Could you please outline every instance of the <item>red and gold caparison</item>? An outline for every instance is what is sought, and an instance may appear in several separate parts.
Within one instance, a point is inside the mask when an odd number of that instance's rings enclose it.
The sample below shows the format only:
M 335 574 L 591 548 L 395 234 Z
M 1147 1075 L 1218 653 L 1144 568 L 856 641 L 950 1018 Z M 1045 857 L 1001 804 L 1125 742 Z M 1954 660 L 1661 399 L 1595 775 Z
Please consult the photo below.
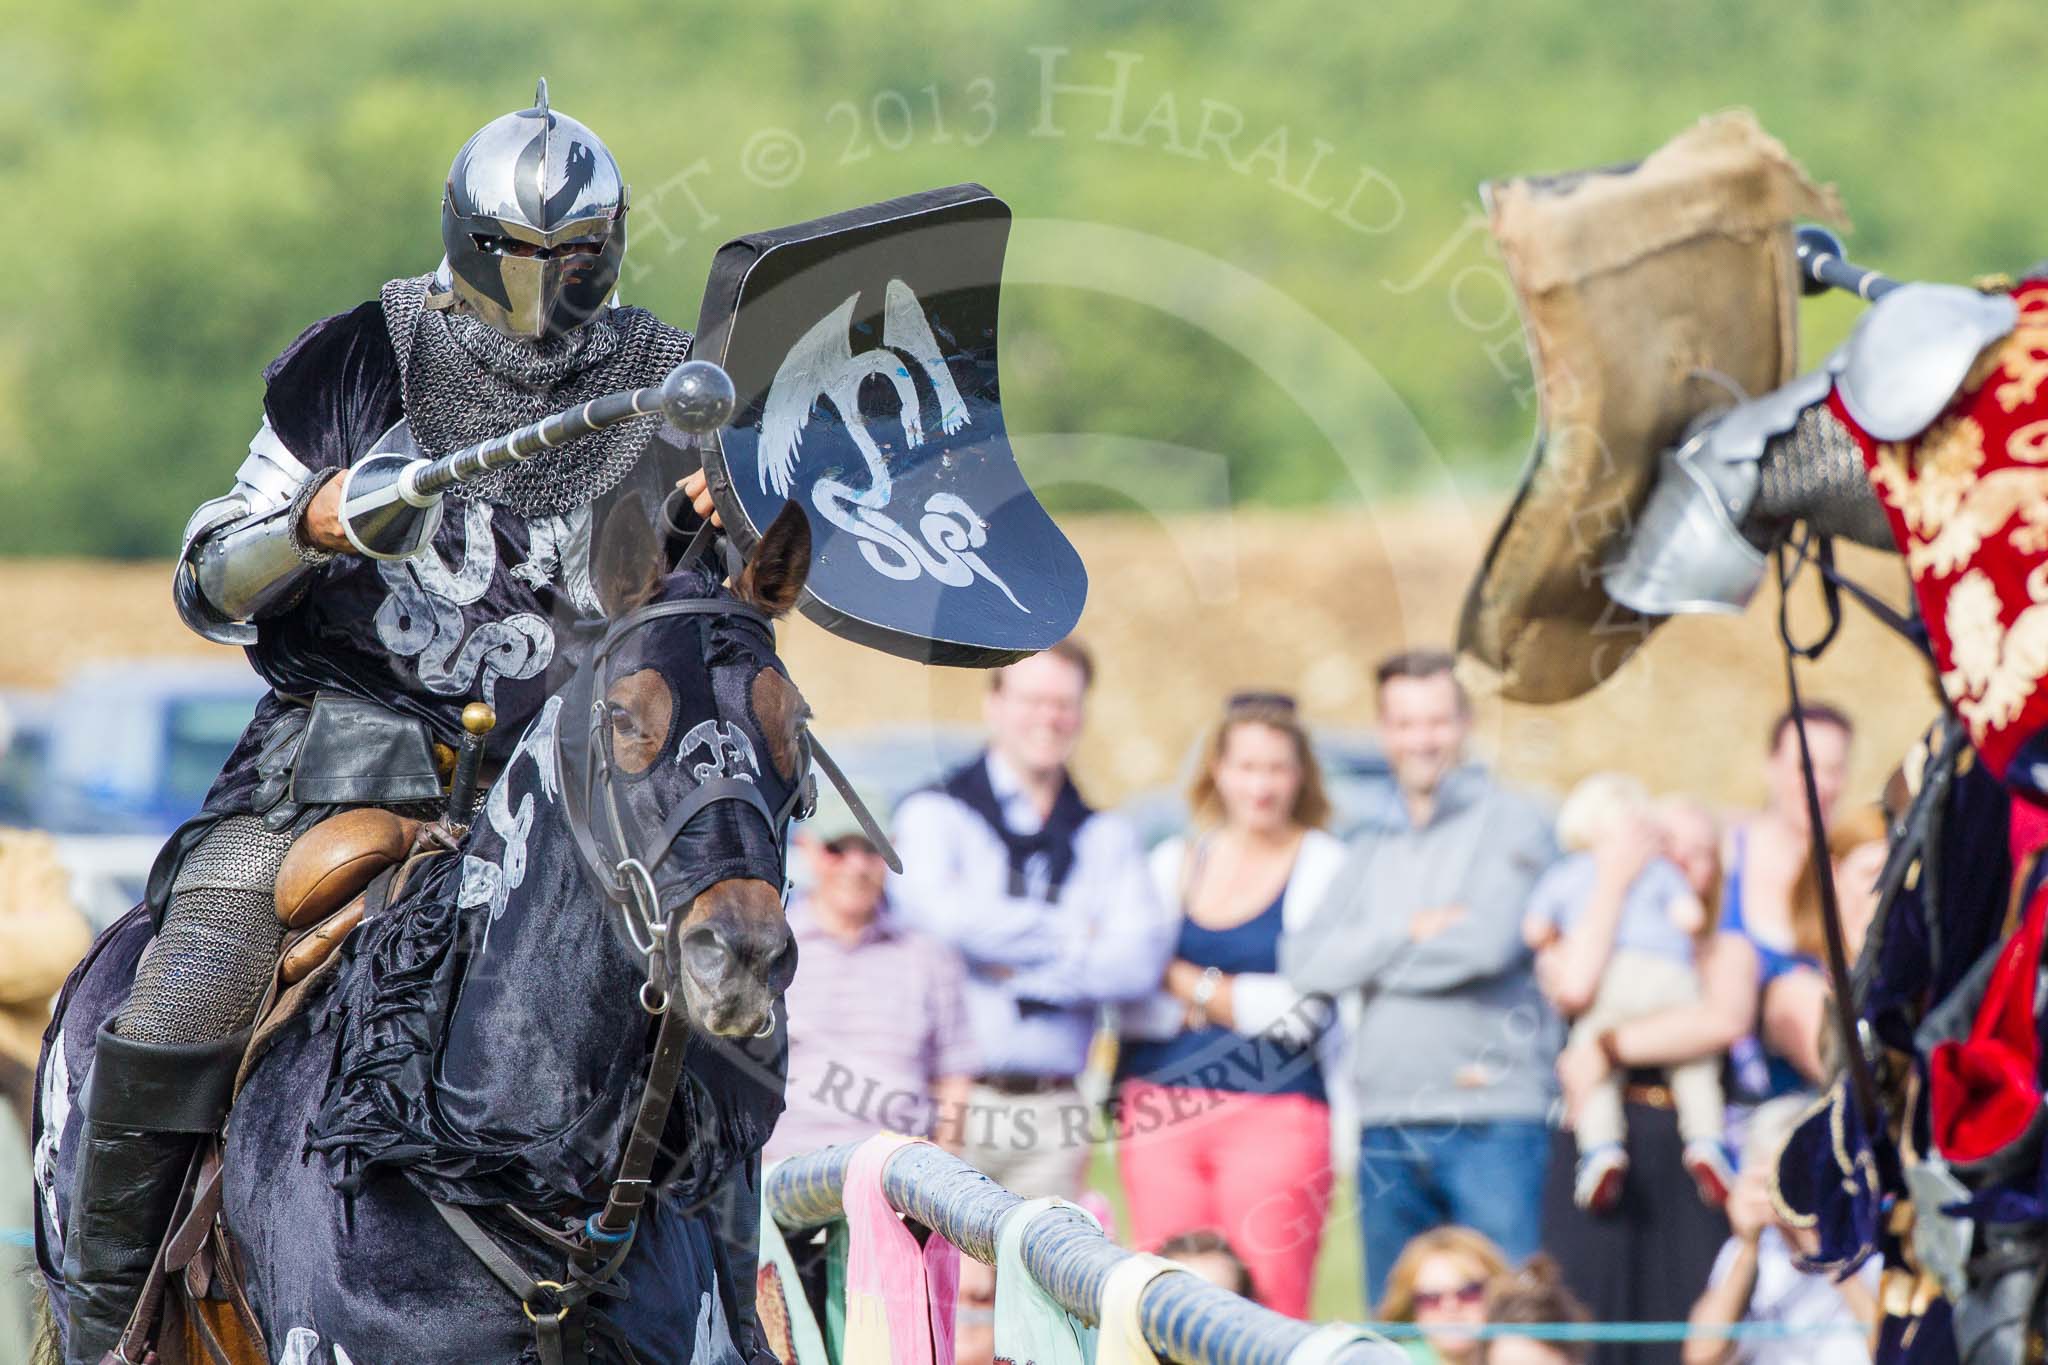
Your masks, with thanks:
M 2048 724 L 2048 473 L 2048 279 L 2028 279 L 2010 290 L 2020 313 L 2017 327 L 1983 351 L 1950 406 L 1918 436 L 1904 441 L 1878 441 L 1856 425 L 1837 389 L 1829 398 L 1830 411 L 1854 435 L 1907 565 L 1945 697 L 1965 724 L 1980 758 L 1998 778 L 2040 791 L 2048 780 L 2048 740 L 2037 741 Z

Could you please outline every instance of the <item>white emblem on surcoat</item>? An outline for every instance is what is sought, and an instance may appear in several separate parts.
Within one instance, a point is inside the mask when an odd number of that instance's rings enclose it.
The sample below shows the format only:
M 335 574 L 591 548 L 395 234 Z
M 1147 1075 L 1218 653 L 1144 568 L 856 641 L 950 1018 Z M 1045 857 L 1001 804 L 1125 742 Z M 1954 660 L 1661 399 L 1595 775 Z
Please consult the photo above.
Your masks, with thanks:
M 72 1110 L 64 1034 L 60 1029 L 51 1043 L 45 1064 L 41 1100 L 42 1127 L 35 1144 L 32 1159 L 33 1181 L 41 1193 L 45 1216 L 45 1229 L 54 1256 L 61 1260 L 64 1222 L 60 1215 L 57 1185 L 57 1166 L 63 1130 Z
M 515 808 L 510 799 L 511 776 L 522 759 L 531 761 L 541 795 L 552 804 L 557 799 L 559 784 L 555 742 L 561 697 L 549 697 L 509 758 L 502 774 L 492 787 L 484 805 L 485 819 L 505 845 L 497 862 L 465 853 L 457 902 L 464 907 L 489 907 L 483 945 L 487 949 L 489 928 L 503 914 L 512 891 L 524 883 L 529 855 L 528 843 L 536 808 L 532 791 L 521 796 Z
M 380 641 L 397 655 L 414 659 L 421 684 L 442 695 L 463 695 L 475 688 L 484 701 L 495 704 L 495 684 L 500 678 L 523 679 L 539 675 L 551 662 L 555 643 L 551 625 L 536 613 L 520 612 L 466 630 L 462 608 L 481 599 L 489 589 L 498 561 L 490 506 L 477 499 L 464 503 L 462 564 L 452 570 L 431 543 L 415 556 L 375 564 L 388 592 L 374 619 Z

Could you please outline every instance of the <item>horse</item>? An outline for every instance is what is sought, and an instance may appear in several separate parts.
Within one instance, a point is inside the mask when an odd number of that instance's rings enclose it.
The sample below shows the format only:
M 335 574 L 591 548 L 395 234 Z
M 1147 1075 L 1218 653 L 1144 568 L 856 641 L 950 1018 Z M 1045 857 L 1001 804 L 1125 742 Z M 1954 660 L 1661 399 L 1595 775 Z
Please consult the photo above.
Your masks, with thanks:
M 414 862 L 405 886 L 340 945 L 284 1020 L 259 1025 L 218 1151 L 218 1239 L 182 1273 L 196 1304 L 208 1279 L 231 1278 L 272 1359 L 286 1365 L 579 1360 L 662 1362 L 739 1363 L 737 1279 L 753 1267 L 730 1265 L 703 1203 L 758 1153 L 783 1105 L 774 1008 L 796 965 L 782 900 L 787 826 L 808 789 L 808 710 L 776 654 L 771 622 L 795 604 L 810 560 L 809 527 L 792 503 L 727 585 L 697 564 L 667 570 L 642 508 L 608 518 L 593 574 L 606 618 L 592 624 L 584 661 L 533 718 L 454 851 Z M 62 1248 L 81 1121 L 77 1103 L 99 1026 L 121 1010 L 152 929 L 140 906 L 103 934 L 61 993 L 38 1072 L 35 1126 L 38 1256 L 56 1319 L 63 1320 Z

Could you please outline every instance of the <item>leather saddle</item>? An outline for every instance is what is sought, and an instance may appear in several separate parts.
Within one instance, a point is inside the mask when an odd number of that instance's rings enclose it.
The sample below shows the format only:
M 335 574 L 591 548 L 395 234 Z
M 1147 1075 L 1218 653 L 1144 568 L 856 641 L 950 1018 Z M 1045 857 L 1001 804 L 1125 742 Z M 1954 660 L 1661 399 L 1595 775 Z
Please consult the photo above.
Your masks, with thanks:
M 335 959 L 335 951 L 366 917 L 380 912 L 400 890 L 413 867 L 442 850 L 414 851 L 423 822 L 366 806 L 341 812 L 314 826 L 295 842 L 279 870 L 275 890 L 276 911 L 287 930 L 276 973 L 258 1015 L 236 1079 L 237 1094 L 257 1061 L 296 1014 Z M 219 1216 L 222 1202 L 222 1153 L 217 1141 L 208 1142 L 196 1160 L 189 1187 L 160 1251 L 128 1329 L 137 1342 L 151 1341 L 160 1365 L 264 1365 L 270 1358 L 261 1329 L 245 1293 L 240 1251 Z
M 379 913 L 400 893 L 416 866 L 443 851 L 436 847 L 417 848 L 423 822 L 379 808 L 365 807 L 339 812 L 314 826 L 294 843 L 281 866 L 275 884 L 275 909 L 286 930 L 277 971 L 260 1010 L 236 1082 L 237 1092 L 280 1029 L 294 1017 L 343 942 L 369 916 Z
M 275 890 L 276 912 L 288 930 L 279 970 L 285 985 L 297 984 L 323 963 L 364 917 L 367 890 L 379 875 L 407 864 L 423 822 L 373 806 L 344 811 L 318 823 L 294 843 L 279 869 Z

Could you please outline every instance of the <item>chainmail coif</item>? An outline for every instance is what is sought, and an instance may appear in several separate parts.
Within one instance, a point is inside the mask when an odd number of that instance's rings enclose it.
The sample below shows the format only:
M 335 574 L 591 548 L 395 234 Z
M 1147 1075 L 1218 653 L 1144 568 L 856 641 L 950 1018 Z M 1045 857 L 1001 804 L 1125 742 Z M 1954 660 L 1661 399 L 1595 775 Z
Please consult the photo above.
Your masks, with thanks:
M 414 440 L 431 455 L 443 455 L 617 390 L 656 384 L 687 357 L 692 335 L 665 324 L 643 308 L 609 308 L 564 338 L 532 339 L 510 336 L 457 309 L 427 309 L 425 302 L 431 275 L 387 282 L 379 294 L 402 380 L 404 408 Z M 451 489 L 453 497 L 482 499 L 528 517 L 563 515 L 602 496 L 624 480 L 662 419 L 651 415 L 611 427 Z

